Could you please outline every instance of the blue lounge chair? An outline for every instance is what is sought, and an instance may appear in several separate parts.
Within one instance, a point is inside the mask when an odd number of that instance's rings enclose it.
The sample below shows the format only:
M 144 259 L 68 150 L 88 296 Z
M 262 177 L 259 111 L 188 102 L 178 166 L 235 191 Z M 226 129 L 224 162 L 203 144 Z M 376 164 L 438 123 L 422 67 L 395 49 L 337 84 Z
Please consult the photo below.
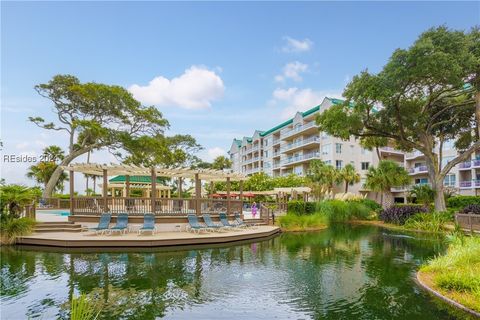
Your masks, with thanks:
M 128 229 L 128 214 L 126 213 L 120 213 L 117 217 L 117 222 L 115 226 L 109 229 L 109 233 L 111 234 L 116 231 L 123 233 L 127 233 Z
M 102 213 L 102 214 L 99 220 L 98 226 L 93 228 L 89 228 L 86 230 L 91 231 L 95 231 L 96 234 L 100 233 L 101 234 L 109 230 L 109 226 L 111 219 L 111 213 Z
M 153 235 L 157 231 L 157 227 L 155 225 L 155 218 L 154 214 L 145 214 L 144 217 L 144 224 L 138 231 L 139 236 L 143 231 L 151 231 Z
M 223 225 L 215 223 L 212 219 L 210 215 L 211 214 L 203 214 L 202 216 L 205 223 L 207 227 L 213 229 L 211 230 L 220 231 L 225 228 Z
M 240 227 L 249 228 L 257 227 L 259 225 L 257 224 L 249 224 L 244 222 L 241 217 L 239 213 L 237 211 L 235 214 L 234 212 L 235 220 L 235 224 Z
M 232 224 L 228 221 L 226 213 L 221 213 L 219 214 L 220 222 L 221 222 L 223 226 L 228 227 L 232 229 L 239 229 L 239 227 L 233 224 Z
M 192 214 L 188 214 L 187 216 L 189 224 L 188 229 L 190 231 L 196 232 L 198 233 L 203 230 L 205 231 L 209 231 L 212 230 L 212 229 L 202 225 L 199 223 L 198 218 L 196 215 Z

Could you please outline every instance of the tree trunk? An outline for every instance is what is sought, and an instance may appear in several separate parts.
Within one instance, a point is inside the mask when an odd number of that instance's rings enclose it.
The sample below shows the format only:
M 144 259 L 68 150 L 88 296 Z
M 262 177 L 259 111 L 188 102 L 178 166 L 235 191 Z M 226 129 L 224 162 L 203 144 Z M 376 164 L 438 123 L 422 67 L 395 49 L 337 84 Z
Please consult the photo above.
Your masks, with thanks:
M 444 176 L 441 175 L 439 171 L 441 164 L 439 164 L 434 153 L 429 154 L 431 155 L 425 155 L 428 172 L 430 183 L 431 181 L 431 186 L 434 192 L 434 202 L 435 210 L 440 212 L 442 211 L 446 211 L 446 206 L 443 191 L 443 182 Z
M 392 206 L 394 202 L 393 199 L 393 195 L 390 191 L 386 191 L 382 193 L 382 206 L 385 210 L 386 209 Z
M 349 192 L 348 191 L 348 183 L 349 185 L 348 181 L 345 181 L 345 193 Z
M 475 103 L 476 107 L 475 109 L 475 113 L 477 124 L 477 133 L 479 138 L 480 136 L 480 91 L 478 91 L 477 92 L 475 96 Z M 476 89 L 478 90 L 478 88 Z
M 93 147 L 88 147 L 77 150 L 71 153 L 65 157 L 57 167 L 50 178 L 43 192 L 42 198 L 49 198 L 52 194 L 57 183 L 60 177 L 63 172 L 62 166 L 66 166 L 70 164 L 74 159 L 83 154 L 95 148 L 99 148 L 101 146 L 91 146 Z

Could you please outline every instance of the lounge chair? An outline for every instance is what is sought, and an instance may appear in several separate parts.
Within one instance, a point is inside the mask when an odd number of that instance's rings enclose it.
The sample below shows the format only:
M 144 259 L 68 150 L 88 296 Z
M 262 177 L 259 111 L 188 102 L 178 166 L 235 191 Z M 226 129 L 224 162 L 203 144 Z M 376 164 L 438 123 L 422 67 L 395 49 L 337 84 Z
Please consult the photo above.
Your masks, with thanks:
M 213 229 L 211 230 L 220 231 L 223 229 L 225 229 L 225 226 L 215 223 L 211 218 L 210 214 L 203 214 L 202 216 L 205 223 L 207 227 Z
M 117 222 L 115 226 L 109 229 L 109 233 L 111 234 L 116 231 L 126 234 L 128 230 L 128 214 L 126 213 L 120 213 L 117 217 Z
M 102 213 L 99 220 L 98 226 L 93 228 L 89 228 L 86 230 L 91 231 L 95 231 L 96 234 L 100 233 L 101 234 L 102 234 L 109 230 L 109 226 L 111 219 L 111 213 Z
M 249 228 L 257 227 L 259 225 L 257 224 L 253 224 L 245 223 L 242 219 L 239 213 L 235 212 L 237 213 L 234 213 L 235 219 L 235 224 L 240 227 Z
M 228 221 L 226 213 L 221 213 L 219 214 L 220 222 L 221 222 L 223 226 L 228 227 L 232 229 L 239 229 L 239 227 L 233 224 L 232 224 Z
M 157 227 L 155 225 L 155 218 L 154 214 L 145 214 L 144 217 L 144 224 L 138 231 L 139 236 L 143 231 L 151 231 L 153 235 L 157 231 Z
M 199 232 L 203 230 L 206 231 L 211 231 L 212 229 L 208 227 L 204 226 L 199 223 L 198 218 L 196 215 L 192 214 L 188 214 L 187 216 L 189 224 L 188 229 L 188 231 L 191 231 L 199 233 Z

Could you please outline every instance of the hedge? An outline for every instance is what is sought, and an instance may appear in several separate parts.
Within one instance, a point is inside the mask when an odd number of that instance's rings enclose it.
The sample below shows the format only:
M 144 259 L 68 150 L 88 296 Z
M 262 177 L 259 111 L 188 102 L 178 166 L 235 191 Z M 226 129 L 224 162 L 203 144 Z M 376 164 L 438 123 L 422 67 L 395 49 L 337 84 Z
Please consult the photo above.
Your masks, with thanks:
M 469 205 L 480 205 L 480 196 L 468 196 L 461 195 L 457 196 L 453 196 L 447 199 L 447 207 L 461 209 Z

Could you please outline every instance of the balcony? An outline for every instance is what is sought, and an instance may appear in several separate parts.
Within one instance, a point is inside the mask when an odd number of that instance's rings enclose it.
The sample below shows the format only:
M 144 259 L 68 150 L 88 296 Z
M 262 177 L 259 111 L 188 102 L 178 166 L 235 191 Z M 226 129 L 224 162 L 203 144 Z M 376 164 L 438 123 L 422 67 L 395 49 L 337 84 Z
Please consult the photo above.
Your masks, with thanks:
M 460 181 L 459 185 L 460 189 L 461 189 L 480 188 L 480 179 L 478 179 L 474 180 Z
M 281 155 L 281 151 L 280 150 L 276 150 L 278 151 L 273 152 L 273 157 L 279 157 Z
M 410 168 L 408 171 L 410 175 L 412 175 L 426 173 L 428 172 L 428 170 L 427 166 L 418 166 L 420 167 Z
M 391 192 L 404 192 L 409 189 L 405 186 L 396 186 L 391 188 Z
M 310 152 L 312 153 L 308 153 L 301 155 L 290 157 L 286 159 L 283 161 L 283 165 L 288 165 L 294 163 L 300 162 L 315 158 L 319 158 L 320 157 L 320 153 L 318 152 Z
M 314 121 L 312 121 L 310 122 L 305 124 L 298 127 L 292 129 L 288 131 L 281 133 L 281 137 L 284 138 L 288 137 L 293 135 L 304 131 L 308 129 L 316 127 L 316 125 Z
M 273 138 L 272 142 L 274 146 L 275 145 L 276 145 L 280 143 L 280 139 L 278 138 Z
M 293 143 L 288 144 L 281 149 L 282 152 L 286 152 L 286 151 L 295 149 L 306 145 L 315 143 L 319 144 L 320 140 L 321 139 L 317 136 L 313 136 L 306 139 L 303 139 Z
M 273 169 L 277 169 L 281 167 L 281 163 L 279 162 L 273 164 Z
M 467 161 L 459 164 L 459 170 L 469 170 L 472 168 L 480 168 L 480 159 L 474 159 L 476 160 Z
M 414 151 L 416 152 L 411 152 L 406 154 L 405 157 L 406 160 L 410 160 L 424 156 L 422 152 L 418 151 Z
M 402 155 L 405 153 L 402 151 L 398 150 L 391 147 L 381 147 L 379 150 L 382 152 L 393 153 Z

